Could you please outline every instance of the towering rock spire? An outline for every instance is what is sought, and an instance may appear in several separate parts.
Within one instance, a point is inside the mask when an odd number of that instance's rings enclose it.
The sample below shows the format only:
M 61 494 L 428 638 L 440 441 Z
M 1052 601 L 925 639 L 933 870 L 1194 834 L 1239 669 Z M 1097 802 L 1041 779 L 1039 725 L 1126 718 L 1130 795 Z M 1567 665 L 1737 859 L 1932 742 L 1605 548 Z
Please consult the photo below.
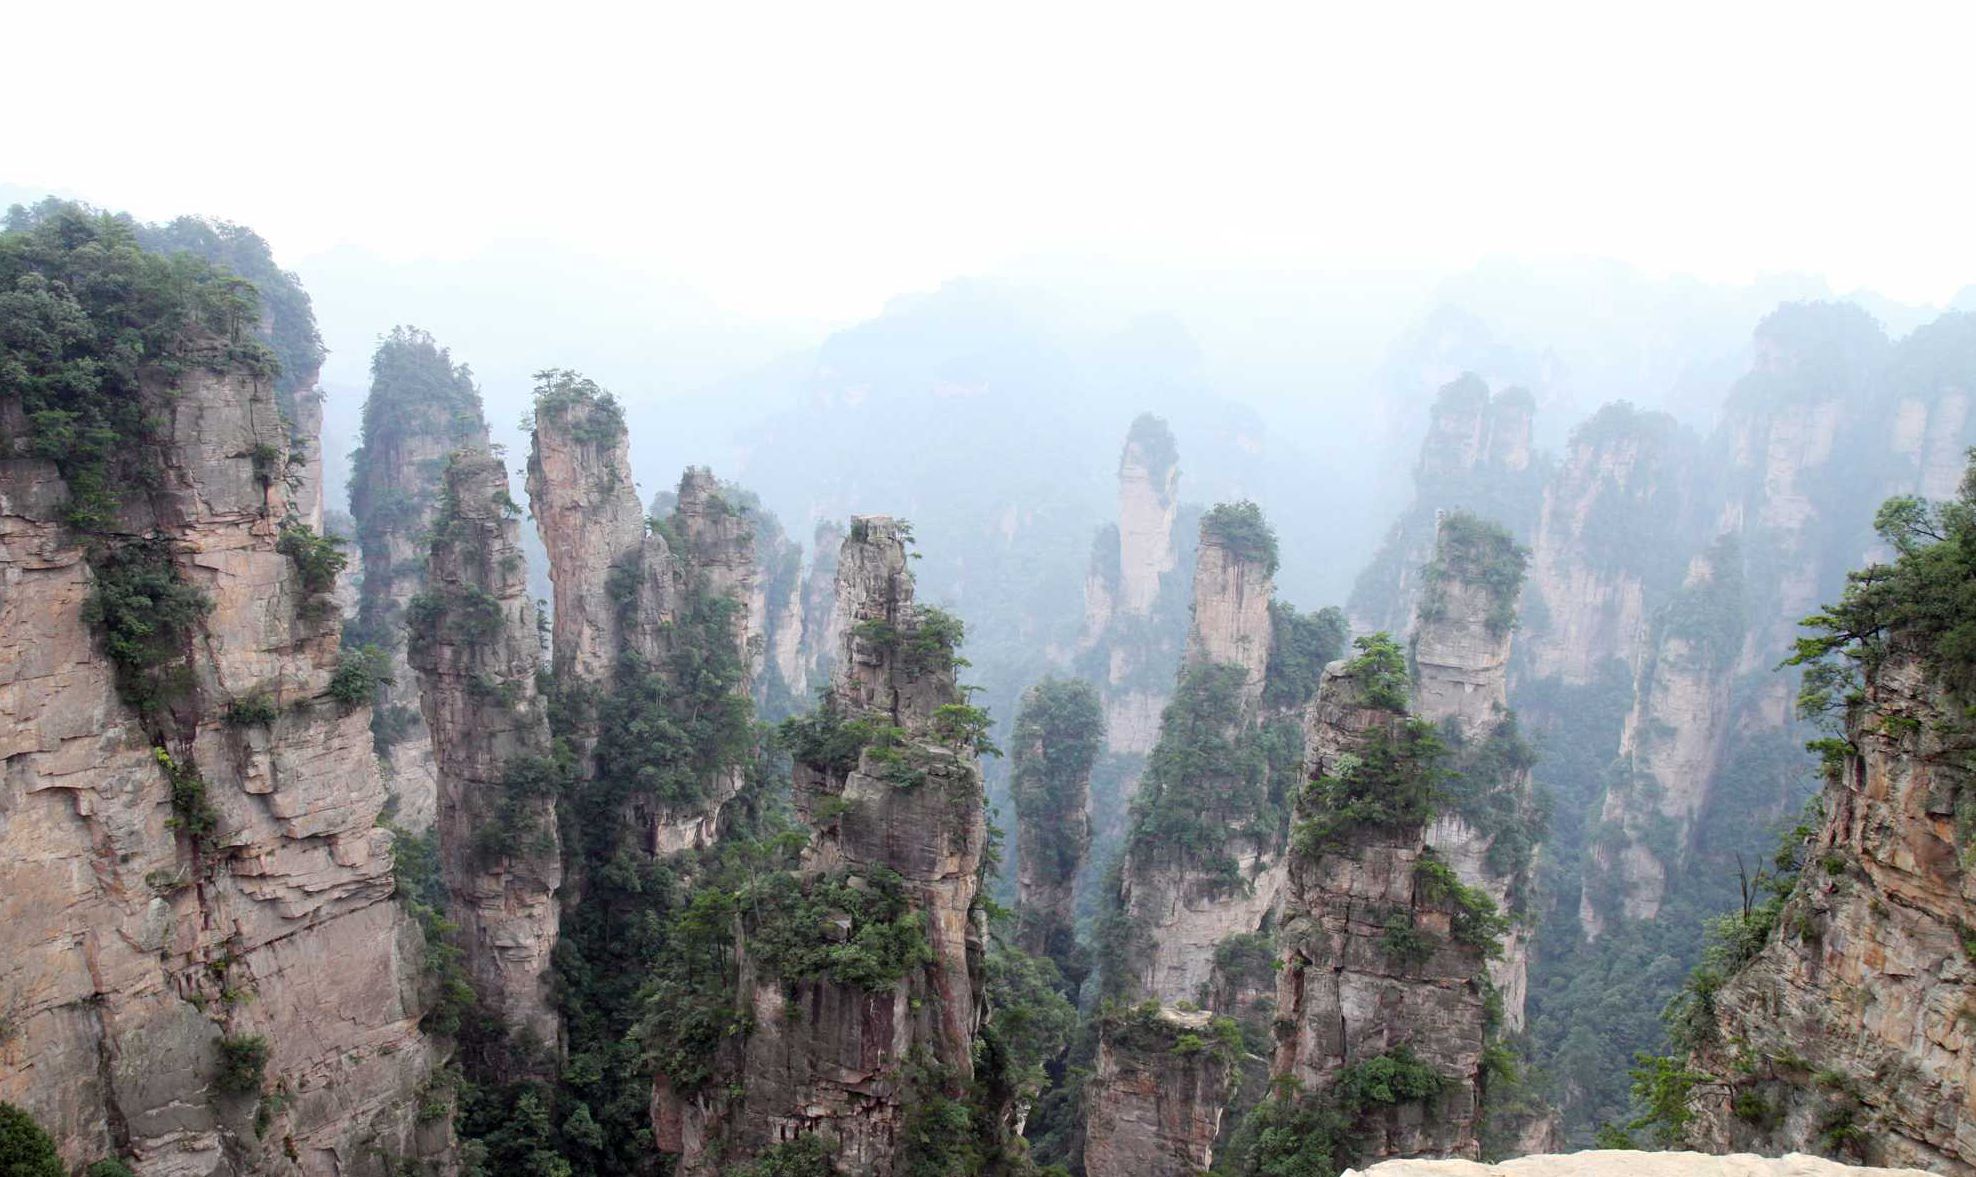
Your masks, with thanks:
M 671 1075 L 659 1076 L 653 1111 L 661 1147 L 680 1154 L 684 1173 L 713 1173 L 725 1158 L 756 1156 L 778 1146 L 825 1140 L 837 1166 L 847 1171 L 882 1175 L 900 1171 L 916 1150 L 948 1148 L 957 1142 L 913 1134 L 914 1117 L 961 1099 L 975 1073 L 974 1042 L 986 1008 L 982 919 L 976 903 L 987 834 L 977 747 L 985 735 L 985 716 L 966 705 L 954 678 L 959 622 L 914 602 L 905 524 L 883 517 L 854 518 L 837 563 L 835 632 L 841 635 L 830 689 L 820 710 L 791 724 L 796 805 L 810 835 L 781 907 L 737 918 L 743 944 L 753 944 L 739 975 L 750 1027 L 723 1085 L 689 1092 Z M 785 925 L 788 915 L 813 905 L 829 926 Z M 792 952 L 786 945 L 813 941 L 825 936 L 820 956 Z
M 1144 616 L 1151 612 L 1161 591 L 1162 578 L 1175 567 L 1177 558 L 1174 530 L 1177 510 L 1178 454 L 1175 440 L 1165 421 L 1150 414 L 1142 414 L 1131 423 L 1118 471 L 1118 573 L 1115 608 L 1121 615 Z
M 1266 758 L 1252 754 L 1271 645 L 1270 596 L 1276 557 L 1274 537 L 1253 504 L 1219 506 L 1202 519 L 1193 620 L 1179 684 L 1165 713 L 1140 796 L 1136 801 L 1120 877 L 1119 924 L 1109 936 L 1108 990 L 1167 1002 L 1200 1000 L 1218 944 L 1229 936 L 1256 931 L 1275 900 L 1287 802 Z
M 1527 555 L 1503 529 L 1466 513 L 1453 513 L 1439 521 L 1434 557 L 1424 572 L 1411 652 L 1415 678 L 1413 715 L 1442 729 L 1452 743 L 1455 778 L 1451 801 L 1428 828 L 1427 841 L 1455 871 L 1463 884 L 1484 891 L 1500 910 L 1522 912 L 1528 895 L 1535 844 L 1543 825 L 1530 788 L 1531 751 L 1523 742 L 1507 703 L 1507 665 Z M 1491 962 L 1490 974 L 1503 1003 L 1505 1024 L 1513 1030 L 1521 1029 L 1527 985 L 1528 942 L 1521 928 L 1507 934 L 1501 959 Z
M 1267 1121 L 1289 1125 L 1310 1110 L 1312 1126 L 1334 1118 L 1351 1126 L 1360 1145 L 1356 1156 L 1323 1138 L 1292 1144 L 1321 1150 L 1338 1166 L 1402 1155 L 1477 1156 L 1481 1114 L 1476 1079 L 1484 1046 L 1486 962 L 1493 926 L 1425 838 L 1445 753 L 1428 722 L 1407 716 L 1408 688 L 1404 656 L 1392 640 L 1380 635 L 1360 640 L 1358 657 L 1329 666 L 1307 718 L 1307 765 L 1312 784 L 1300 803 L 1278 941 L 1277 1042 L 1272 1076 L 1296 1083 L 1256 1113 Z M 1380 1098 L 1364 1099 L 1354 1078 L 1383 1073 Z
M 386 764 L 386 779 L 396 803 L 396 822 L 415 833 L 429 828 L 434 821 L 436 788 L 432 741 L 420 710 L 416 680 L 406 659 L 405 608 L 425 586 L 428 536 L 437 513 L 446 463 L 456 449 L 489 445 L 479 394 L 466 367 L 453 365 L 450 354 L 423 331 L 400 326 L 379 344 L 371 362 L 372 384 L 364 410 L 362 444 L 352 457 L 350 496 L 364 570 L 354 634 L 357 641 L 377 646 L 389 659 L 390 671 L 376 701 L 374 736 Z
M 1103 743 L 1103 718 L 1095 690 L 1086 682 L 1049 679 L 1031 688 L 1023 697 L 1014 732 L 1011 790 L 1017 818 L 1018 850 L 1017 943 L 1025 952 L 1053 959 L 1074 992 L 1089 970 L 1076 940 L 1073 886 L 1090 845 L 1089 798 L 1090 772 Z
M 612 570 L 636 560 L 646 538 L 646 517 L 632 481 L 623 411 L 614 398 L 589 380 L 569 371 L 545 373 L 536 391 L 533 437 L 526 488 L 547 555 L 554 594 L 552 653 L 554 671 L 563 689 L 608 683 L 623 643 L 620 633 L 620 604 L 611 591 Z
M 520 544 L 516 508 L 501 460 L 485 452 L 459 451 L 450 460 L 433 532 L 427 588 L 412 601 L 410 657 L 419 674 L 422 701 L 439 769 L 438 826 L 441 865 L 467 969 L 483 1004 L 506 1026 L 553 1048 L 560 1040 L 560 1023 L 549 999 L 549 968 L 560 920 L 555 896 L 563 875 L 555 809 L 557 778 L 545 710 L 536 688 L 539 642 Z
M 1527 391 L 1512 387 L 1492 394 L 1481 378 L 1468 373 L 1440 389 L 1431 412 L 1430 424 L 1415 471 L 1415 497 L 1355 585 L 1348 607 L 1356 630 L 1400 632 L 1411 622 L 1422 587 L 1417 575 L 1431 557 L 1440 513 L 1464 509 L 1503 522 L 1517 537 L 1527 537 L 1537 522 L 1546 468 L 1534 457 L 1531 445 L 1534 400 Z

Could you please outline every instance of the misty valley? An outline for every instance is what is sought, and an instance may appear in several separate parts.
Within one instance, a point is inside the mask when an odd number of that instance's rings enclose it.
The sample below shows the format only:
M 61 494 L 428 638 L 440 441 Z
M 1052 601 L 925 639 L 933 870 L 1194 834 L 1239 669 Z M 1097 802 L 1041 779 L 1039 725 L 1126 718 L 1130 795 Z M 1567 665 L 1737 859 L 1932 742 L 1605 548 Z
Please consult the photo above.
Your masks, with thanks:
M 1659 1172 L 1649 1154 L 1809 1154 L 1844 1164 L 1976 1176 L 1976 313 L 1760 287 L 1661 285 L 1637 273 L 1481 270 L 1325 370 L 1326 394 L 1308 405 L 1244 401 L 1180 314 L 1121 320 L 1017 284 L 964 281 L 895 302 L 700 399 L 640 397 L 504 323 L 472 336 L 499 354 L 483 373 L 468 345 L 400 321 L 387 283 L 326 276 L 339 303 L 278 263 L 253 229 L 199 216 L 155 223 L 55 198 L 13 207 L 0 230 L 0 1175 L 1331 1176 L 1416 1157 L 1478 1162 L 1473 1172 Z M 1584 1168 L 1482 1169 L 1513 1157 L 1585 1153 Z M 322 322 L 364 322 L 332 362 Z

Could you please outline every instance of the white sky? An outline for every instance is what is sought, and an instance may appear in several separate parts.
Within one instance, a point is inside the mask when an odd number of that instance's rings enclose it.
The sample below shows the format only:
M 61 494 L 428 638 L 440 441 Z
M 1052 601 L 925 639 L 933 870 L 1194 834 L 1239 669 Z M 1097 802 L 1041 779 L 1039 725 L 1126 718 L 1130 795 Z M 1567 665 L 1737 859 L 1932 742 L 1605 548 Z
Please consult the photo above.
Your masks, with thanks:
M 463 255 L 504 236 L 543 239 L 610 254 L 698 286 L 739 313 L 843 320 L 871 313 L 888 295 L 1039 254 L 1105 255 L 1185 266 L 1463 266 L 1487 254 L 1600 255 L 1725 281 L 1790 269 L 1934 303 L 1976 279 L 1971 49 L 1976 5 L 1670 3 L 1243 5 L 936 3 L 671 4 L 151 3 L 15 6 L 0 22 L 9 50 L 0 180 L 59 188 L 149 219 L 195 210 L 255 226 L 288 263 L 345 242 L 393 257 Z

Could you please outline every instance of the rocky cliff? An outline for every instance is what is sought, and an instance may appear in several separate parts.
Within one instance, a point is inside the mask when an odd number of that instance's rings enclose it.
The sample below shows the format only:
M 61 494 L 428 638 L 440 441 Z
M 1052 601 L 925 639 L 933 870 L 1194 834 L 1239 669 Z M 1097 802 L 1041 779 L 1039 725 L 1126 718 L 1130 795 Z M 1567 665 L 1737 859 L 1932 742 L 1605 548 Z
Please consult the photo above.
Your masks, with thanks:
M 1206 1172 L 1213 1163 L 1215 1145 L 1233 1083 L 1234 1046 L 1211 1013 L 1164 1007 L 1152 1001 L 1104 1016 L 1095 1063 L 1086 1090 L 1088 1121 L 1083 1158 L 1085 1177 L 1175 1177 Z
M 349 636 L 354 643 L 375 645 L 387 656 L 390 667 L 374 707 L 374 731 L 394 803 L 394 821 L 415 833 L 429 828 L 434 821 L 437 790 L 432 741 L 420 709 L 417 681 L 406 658 L 405 608 L 425 586 L 428 534 L 435 520 L 448 455 L 464 447 L 487 448 L 488 438 L 478 392 L 466 367 L 453 365 L 450 354 L 423 331 L 399 326 L 380 343 L 372 359 L 372 384 L 364 409 L 362 442 L 351 458 L 350 505 L 358 536 L 363 572 L 357 620 Z
M 1803 853 L 1804 871 L 1778 910 L 1764 913 L 1767 939 L 1749 960 L 1710 988 L 1705 1004 L 1692 1007 L 1699 1041 L 1689 1064 L 1705 1077 L 1697 1084 L 1690 1138 L 1711 1149 L 1808 1150 L 1949 1174 L 1976 1174 L 1976 1044 L 1970 1032 L 1976 973 L 1970 949 L 1976 921 L 1976 874 L 1969 869 L 1975 739 L 1965 708 L 1906 642 L 1869 670 L 1863 699 L 1846 718 L 1846 744 L 1824 793 L 1825 821 Z
M 559 925 L 557 898 L 563 867 L 555 809 L 557 776 L 544 704 L 537 691 L 539 641 L 520 543 L 518 515 L 502 460 L 484 451 L 459 451 L 449 461 L 431 530 L 430 564 L 423 591 L 410 601 L 410 660 L 419 673 L 420 696 L 438 769 L 438 844 L 442 873 L 465 964 L 481 1004 L 506 1029 L 555 1050 L 561 1039 L 560 1020 L 550 1001 L 550 963 Z
M 839 1171 L 869 1175 L 904 1171 L 924 1152 L 969 1147 L 962 1137 L 912 1128 L 936 1107 L 958 1106 L 975 1074 L 974 1042 L 985 1011 L 984 932 L 976 900 L 987 833 L 975 746 L 984 733 L 954 681 L 954 650 L 961 633 L 949 616 L 915 604 L 903 525 L 886 517 L 855 518 L 837 563 L 835 632 L 841 634 L 831 688 L 821 709 L 795 726 L 795 800 L 808 837 L 784 904 L 800 911 L 818 904 L 823 927 L 797 925 L 775 934 L 756 924 L 754 943 L 823 940 L 845 946 L 820 958 L 759 948 L 742 960 L 738 980 L 750 1028 L 729 1061 L 725 1087 L 688 1091 L 678 1075 L 661 1075 L 652 1112 L 661 1147 L 680 1154 L 684 1172 L 716 1172 L 726 1159 L 822 1141 Z
M 1460 885 L 1425 840 L 1442 750 L 1430 724 L 1408 717 L 1404 660 L 1390 640 L 1363 638 L 1359 657 L 1329 667 L 1309 713 L 1307 763 L 1313 785 L 1299 802 L 1295 852 L 1290 857 L 1278 945 L 1276 1079 L 1295 1081 L 1297 1094 L 1281 1094 L 1257 1112 L 1263 1123 L 1289 1128 L 1290 1144 L 1256 1142 L 1250 1147 L 1308 1153 L 1334 1163 L 1410 1154 L 1476 1156 L 1480 1148 L 1479 1084 L 1484 1046 L 1487 945 L 1492 933 L 1475 896 Z M 1366 1098 L 1364 1076 L 1386 1075 L 1381 1098 Z M 1327 1126 L 1341 1119 L 1350 1131 Z
M 1531 790 L 1532 751 L 1523 743 L 1507 700 L 1506 674 L 1526 556 L 1504 529 L 1462 512 L 1440 519 L 1433 558 L 1425 570 L 1411 650 L 1414 679 L 1414 715 L 1438 727 L 1452 747 L 1453 796 L 1428 828 L 1426 840 L 1465 884 L 1486 893 L 1498 909 L 1522 915 L 1527 911 L 1534 852 L 1544 824 Z M 1501 1002 L 1504 1025 L 1513 1032 L 1523 1028 L 1529 948 L 1527 930 L 1518 925 L 1505 934 L 1501 958 L 1490 962 L 1490 976 Z
M 1090 846 L 1089 791 L 1091 769 L 1103 745 L 1103 717 L 1095 690 L 1087 682 L 1048 679 L 1024 694 L 1012 739 L 1011 793 L 1016 813 L 1017 845 L 1017 945 L 1028 953 L 1053 959 L 1073 993 L 1090 969 L 1077 940 L 1074 886 Z
M 0 695 L 0 909 L 8 929 L 0 982 L 0 1098 L 27 1108 L 51 1131 L 71 1164 L 122 1154 L 148 1174 L 387 1173 L 398 1159 L 445 1155 L 446 1130 L 415 1122 L 416 1096 L 434 1064 L 419 1027 L 422 940 L 392 897 L 391 836 L 375 825 L 385 796 L 368 749 L 368 687 L 358 666 L 340 666 L 331 594 L 339 560 L 293 510 L 284 478 L 290 442 L 265 353 L 223 336 L 225 317 L 172 311 L 196 303 L 197 271 L 156 265 L 133 246 L 128 224 L 62 207 L 0 238 L 6 284 L 63 250 L 74 315 L 101 316 L 143 336 L 119 363 L 49 388 L 32 380 L 0 390 Z M 53 411 L 125 431 L 107 451 L 53 444 L 41 432 Z M 58 374 L 75 354 L 35 354 L 7 344 L 15 375 Z
M 1260 705 L 1272 648 L 1271 581 L 1276 562 L 1274 539 L 1253 503 L 1218 507 L 1203 519 L 1197 557 L 1194 606 L 1185 662 L 1134 808 L 1119 878 L 1117 927 L 1109 934 L 1107 991 L 1165 1002 L 1202 1000 L 1217 945 L 1230 936 L 1254 933 L 1263 926 L 1281 884 L 1281 859 L 1288 807 L 1281 779 L 1264 754 Z
M 1122 450 L 1118 470 L 1117 522 L 1096 535 L 1084 593 L 1085 617 L 1075 662 L 1078 673 L 1097 686 L 1105 715 L 1106 753 L 1094 772 L 1092 811 L 1097 861 L 1110 857 L 1124 836 L 1127 812 L 1159 730 L 1160 714 L 1170 696 L 1188 630 L 1189 576 L 1195 564 L 1190 546 L 1194 532 L 1177 501 L 1179 476 L 1177 446 L 1164 420 L 1144 414 L 1133 421 Z
M 1387 1161 L 1365 1170 L 1362 1177 L 1922 1177 L 1922 1170 L 1849 1166 L 1799 1154 L 1770 1159 L 1743 1154 L 1731 1156 L 1711 1156 L 1690 1152 L 1646 1152 L 1626 1150 L 1602 1150 L 1558 1155 L 1532 1155 L 1488 1166 L 1468 1161 L 1423 1160 Z
M 1679 573 L 1679 562 L 1692 541 L 1688 531 L 1695 441 L 1665 414 L 1640 411 L 1621 401 L 1603 408 L 1574 431 L 1560 466 L 1546 485 L 1532 548 L 1524 652 L 1526 676 L 1581 687 L 1596 681 L 1602 666 L 1615 661 L 1630 669 L 1637 663 L 1645 636 L 1649 600 L 1657 602 Z
M 621 408 L 607 392 L 573 372 L 549 373 L 537 390 L 526 491 L 546 551 L 554 593 L 552 632 L 553 669 L 561 690 L 594 689 L 609 682 L 624 642 L 620 632 L 620 600 L 611 593 L 612 570 L 640 563 L 647 534 L 646 516 L 631 479 L 628 437 Z
M 1466 374 L 1441 388 L 1432 407 L 1428 429 L 1414 473 L 1415 496 L 1355 585 L 1348 605 L 1355 632 L 1402 632 L 1413 618 L 1421 586 L 1417 575 L 1431 557 L 1438 513 L 1460 508 L 1501 522 L 1519 539 L 1528 539 L 1537 522 L 1548 465 L 1532 451 L 1533 398 L 1523 389 L 1509 388 L 1494 393 L 1474 374 Z
M 0 970 L 0 1098 L 28 1108 L 54 1135 L 71 1164 L 120 1153 L 149 1175 L 258 1173 L 387 1174 L 399 1159 L 444 1153 L 445 1128 L 416 1122 L 417 1096 L 434 1063 L 419 1027 L 421 937 L 392 897 L 391 836 L 376 824 L 386 796 L 370 753 L 368 696 L 340 667 L 333 609 L 316 607 L 335 571 L 324 549 L 281 523 L 290 515 L 279 478 L 289 438 L 264 371 L 219 340 L 181 341 L 171 348 L 181 374 L 142 364 L 127 397 L 156 416 L 116 451 L 128 493 L 114 516 L 81 533 L 72 523 L 84 496 L 53 461 L 26 455 L 32 431 L 11 391 L 0 402 L 9 447 L 0 460 L 0 905 L 6 948 Z M 99 261 L 122 248 L 98 222 Z

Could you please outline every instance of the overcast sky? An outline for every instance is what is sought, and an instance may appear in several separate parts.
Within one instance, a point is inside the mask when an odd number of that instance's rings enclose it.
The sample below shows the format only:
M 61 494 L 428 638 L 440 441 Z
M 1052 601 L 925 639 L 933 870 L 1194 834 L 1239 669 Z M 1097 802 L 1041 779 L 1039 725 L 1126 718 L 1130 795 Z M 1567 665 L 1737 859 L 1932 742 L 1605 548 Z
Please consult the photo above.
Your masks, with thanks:
M 1800 270 L 1914 301 L 1941 302 L 1976 278 L 1970 5 L 1868 4 L 1377 4 L 793 4 L 195 4 L 153 3 L 16 6 L 6 18 L 9 108 L 0 180 L 63 189 L 150 219 L 193 210 L 253 225 L 289 264 L 343 243 L 395 257 L 463 256 L 501 237 L 551 240 L 675 276 L 741 314 L 845 321 L 871 313 L 889 295 L 1044 254 L 1073 253 L 1196 266 L 1463 266 L 1485 255 L 1600 255 L 1723 281 Z

